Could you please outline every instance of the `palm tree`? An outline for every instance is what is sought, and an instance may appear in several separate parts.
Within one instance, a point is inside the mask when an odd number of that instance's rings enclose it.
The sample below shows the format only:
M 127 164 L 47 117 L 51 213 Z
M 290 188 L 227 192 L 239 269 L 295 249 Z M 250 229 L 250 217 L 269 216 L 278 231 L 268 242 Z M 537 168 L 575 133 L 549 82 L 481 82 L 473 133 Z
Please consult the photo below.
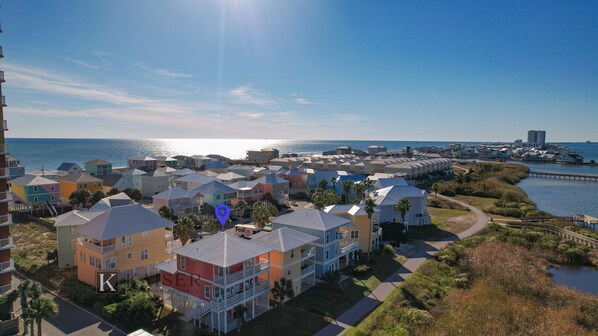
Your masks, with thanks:
M 120 193 L 119 189 L 115 187 L 111 188 L 106 194 L 108 196 L 112 196 L 117 194 Z
M 325 190 L 327 187 L 328 183 L 325 179 L 321 179 L 319 183 L 319 188 Z
M 89 202 L 91 205 L 95 205 L 97 203 L 107 195 L 101 190 L 96 190 L 92 195 L 89 200 Z
M 164 205 L 159 208 L 158 213 L 160 216 L 168 220 L 172 220 L 174 216 L 174 214 L 173 212 L 168 206 Z
M 36 282 L 32 282 L 29 289 L 29 295 L 31 299 L 27 304 L 27 307 L 29 318 L 31 333 L 32 336 L 34 335 L 34 321 L 37 321 L 38 315 L 37 307 L 36 302 L 40 300 L 42 292 L 40 283 Z
M 239 213 L 239 217 L 243 217 L 244 211 L 247 207 L 248 206 L 247 202 L 241 199 L 242 200 L 238 200 L 234 207 L 238 212 Z
M 271 290 L 272 293 L 275 299 L 280 303 L 281 309 L 284 313 L 283 305 L 284 307 L 284 302 L 286 298 L 291 299 L 295 296 L 292 280 L 282 277 L 279 281 L 275 281 Z
M 267 202 L 261 201 L 254 203 L 252 208 L 253 212 L 254 223 L 258 228 L 263 229 L 270 221 L 272 216 L 277 216 L 278 212 L 277 208 L 273 205 Z
M 38 331 L 38 336 L 42 336 L 41 325 L 42 319 L 46 319 L 54 317 L 58 314 L 58 308 L 57 304 L 48 298 L 39 297 L 35 299 L 32 299 L 30 303 L 35 322 L 36 322 Z
M 220 225 L 219 221 L 215 218 L 209 218 L 205 223 L 205 229 L 208 229 L 211 234 L 215 233 Z
M 175 223 L 173 230 L 174 234 L 176 234 L 180 239 L 183 246 L 188 242 L 190 238 L 190 234 L 194 229 L 194 224 L 191 219 L 187 218 L 189 217 L 185 217 L 180 219 Z
M 131 192 L 130 199 L 131 197 L 134 201 L 138 202 L 143 199 L 143 195 L 141 191 L 142 190 L 137 189 L 133 189 Z
M 21 312 L 21 317 L 23 321 L 23 326 L 24 330 L 23 335 L 27 334 L 27 327 L 29 323 L 32 323 L 28 305 L 28 297 L 30 294 L 33 283 L 32 281 L 27 279 L 19 284 L 18 289 L 20 299 L 20 303 L 22 314 Z
M 199 230 L 199 227 L 200 229 L 202 223 L 201 222 L 200 218 L 196 215 L 194 214 L 190 214 L 185 217 L 187 218 L 193 223 L 194 227 L 195 230 Z
M 246 323 L 245 322 L 245 315 L 248 309 L 247 308 L 244 304 L 240 304 L 236 306 L 235 307 L 234 314 L 233 314 L 237 321 L 237 329 L 236 327 L 237 333 L 239 333 L 240 335 L 242 324 Z
M 439 183 L 435 183 L 432 185 L 432 189 L 435 195 L 435 198 L 437 198 L 437 195 L 440 190 L 440 186 Z
M 459 185 L 463 184 L 464 180 L 464 178 L 463 174 L 460 173 L 455 175 L 454 174 L 455 180 Z
M 363 195 L 366 189 L 364 184 L 362 183 L 364 182 L 359 182 L 361 183 L 356 183 L 354 187 L 357 198 L 359 199 L 363 198 Z
M 371 234 L 373 230 L 373 213 L 374 215 L 376 205 L 373 199 L 369 198 L 365 201 L 364 209 L 370 221 L 370 226 L 368 234 L 368 241 L 370 245 L 371 243 Z M 371 245 L 370 247 L 367 251 L 367 256 L 368 262 L 370 259 L 370 255 Z
M 411 207 L 409 200 L 405 198 L 402 198 L 404 199 L 399 200 L 395 206 L 394 209 L 395 211 L 400 213 L 402 221 L 402 224 L 405 225 L 405 218 L 406 214 L 410 211 Z
M 368 176 L 363 182 L 365 189 L 366 192 L 370 190 L 370 189 L 373 185 L 373 183 L 372 181 Z M 369 194 L 367 194 L 368 199 L 369 198 Z
M 338 180 L 338 177 L 332 177 L 331 180 L 332 186 L 333 184 L 333 189 L 336 190 L 336 184 Z
M 349 202 L 349 195 L 351 191 L 353 188 L 354 182 L 349 180 L 345 180 L 342 185 L 343 187 L 345 198 L 345 203 L 348 204 Z

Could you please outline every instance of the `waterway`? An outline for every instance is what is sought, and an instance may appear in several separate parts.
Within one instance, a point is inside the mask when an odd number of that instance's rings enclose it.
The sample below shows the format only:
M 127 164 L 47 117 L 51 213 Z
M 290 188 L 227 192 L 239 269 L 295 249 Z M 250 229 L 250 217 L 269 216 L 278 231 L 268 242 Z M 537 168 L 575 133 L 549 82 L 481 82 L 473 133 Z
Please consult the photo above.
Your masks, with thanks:
M 558 285 L 562 285 L 588 294 L 598 295 L 598 269 L 587 267 L 580 267 L 560 266 L 557 268 L 551 268 L 548 270 L 552 275 L 553 282 Z

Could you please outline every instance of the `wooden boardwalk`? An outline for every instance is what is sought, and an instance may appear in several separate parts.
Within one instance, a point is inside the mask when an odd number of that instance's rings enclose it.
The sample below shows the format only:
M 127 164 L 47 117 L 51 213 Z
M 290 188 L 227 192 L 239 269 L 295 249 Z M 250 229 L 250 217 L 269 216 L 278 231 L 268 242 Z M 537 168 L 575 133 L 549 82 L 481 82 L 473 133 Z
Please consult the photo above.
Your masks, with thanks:
M 571 174 L 561 173 L 543 172 L 533 171 L 529 171 L 528 176 L 531 177 L 549 178 L 556 179 L 563 179 L 583 181 L 589 181 L 598 182 L 598 175 Z
M 546 224 L 531 223 L 521 222 L 511 222 L 506 224 L 507 227 L 520 228 L 534 228 L 541 229 L 546 232 L 550 233 L 555 234 L 561 237 L 591 248 L 598 249 L 598 240 L 594 239 L 572 231 L 564 229 L 554 226 Z

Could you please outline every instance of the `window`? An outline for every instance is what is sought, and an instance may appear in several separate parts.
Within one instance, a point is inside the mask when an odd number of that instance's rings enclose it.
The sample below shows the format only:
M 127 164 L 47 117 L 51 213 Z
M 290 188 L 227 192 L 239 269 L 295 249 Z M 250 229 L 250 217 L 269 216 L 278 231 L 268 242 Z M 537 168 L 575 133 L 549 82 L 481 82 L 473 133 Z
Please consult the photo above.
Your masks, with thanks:
M 186 269 L 186 257 L 184 256 L 180 256 L 180 268 L 184 270 Z
M 81 260 L 84 264 L 85 262 L 85 255 L 84 253 L 80 251 L 80 262 Z
M 326 243 L 328 244 L 330 240 L 329 237 L 328 233 L 327 235 L 326 233 Z
M 131 246 L 132 244 L 132 235 L 129 235 L 128 238 L 128 245 Z
M 217 194 L 216 197 L 217 200 L 220 200 L 221 199 L 221 195 L 219 194 Z
M 206 285 L 204 285 L 204 295 L 206 299 L 209 299 L 211 294 L 211 290 L 210 286 Z
M 55 200 L 55 196 L 53 195 L 51 195 L 51 200 L 54 201 Z
M 50 190 L 53 191 L 55 190 L 55 187 L 54 186 L 50 186 Z
M 326 260 L 330 259 L 329 258 L 329 249 L 326 249 L 325 261 Z
M 38 192 L 38 186 L 33 186 L 33 192 Z
M 116 257 L 111 257 L 109 258 L 105 258 L 104 261 L 104 265 L 105 269 L 112 269 L 116 268 Z
M 359 239 L 359 231 L 351 231 L 350 234 L 350 238 L 353 239 Z
M 293 258 L 294 258 L 294 254 L 295 256 L 294 252 L 296 251 L 292 250 L 291 253 L 290 257 Z
M 38 201 L 38 197 L 34 197 L 34 202 L 37 203 Z
M 126 238 L 127 237 L 123 236 L 121 238 L 121 246 L 123 246 L 123 248 L 126 244 Z
M 148 231 L 143 231 L 142 233 L 142 237 L 147 237 L 148 235 Z
M 147 249 L 142 249 L 140 253 L 141 261 L 147 260 L 149 257 L 149 253 Z
M 335 240 L 338 240 L 339 231 L 337 229 L 335 232 Z
M 290 268 L 287 272 L 287 275 L 290 276 L 291 274 L 291 270 Z
M 127 259 L 131 259 L 132 257 L 132 253 L 128 253 L 127 255 Z

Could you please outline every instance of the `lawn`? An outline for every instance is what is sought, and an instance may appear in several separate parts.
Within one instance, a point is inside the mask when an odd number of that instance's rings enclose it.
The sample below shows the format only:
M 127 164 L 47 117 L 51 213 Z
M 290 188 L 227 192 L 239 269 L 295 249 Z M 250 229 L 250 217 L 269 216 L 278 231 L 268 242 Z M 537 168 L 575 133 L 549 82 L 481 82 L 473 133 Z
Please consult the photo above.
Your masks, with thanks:
M 473 206 L 481 210 L 485 213 L 490 217 L 497 219 L 506 219 L 508 220 L 519 219 L 519 218 L 503 216 L 489 213 L 487 209 L 495 207 L 495 201 L 498 200 L 494 198 L 490 198 L 471 196 L 458 195 L 450 198 L 466 203 Z
M 377 253 L 372 255 L 373 264 L 371 273 L 363 276 L 353 276 L 349 274 L 350 266 L 342 274 L 349 277 L 341 282 L 338 289 L 330 289 L 324 285 L 319 284 L 285 304 L 283 316 L 279 309 L 274 309 L 257 318 L 249 323 L 242 333 L 246 335 L 270 335 L 274 334 L 295 335 L 312 335 L 327 324 L 325 317 L 338 317 L 364 297 L 368 295 L 385 279 L 397 270 L 404 259 L 398 256 L 381 255 Z
M 410 241 L 419 240 L 436 240 L 448 237 L 464 231 L 473 225 L 476 219 L 474 214 L 472 212 L 464 210 L 428 207 L 428 211 L 432 218 L 432 225 L 417 226 L 410 228 L 407 234 Z

